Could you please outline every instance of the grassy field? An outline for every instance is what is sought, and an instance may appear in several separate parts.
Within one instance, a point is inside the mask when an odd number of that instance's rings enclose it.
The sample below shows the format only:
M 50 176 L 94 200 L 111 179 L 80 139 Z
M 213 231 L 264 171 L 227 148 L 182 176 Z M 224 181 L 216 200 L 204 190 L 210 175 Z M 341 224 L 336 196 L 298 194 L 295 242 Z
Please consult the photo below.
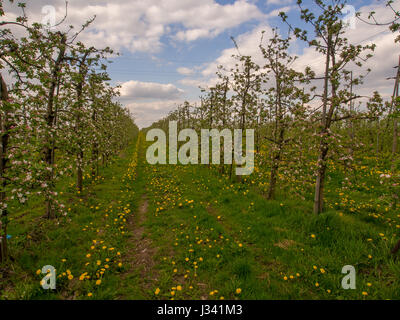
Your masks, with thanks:
M 43 219 L 43 206 L 41 198 L 18 210 L 10 224 L 10 251 L 13 259 L 0 270 L 0 299 L 9 299 L 400 299 L 400 266 L 389 250 L 396 241 L 399 219 L 394 209 L 373 218 L 368 206 L 358 206 L 356 214 L 343 208 L 340 201 L 331 197 L 331 209 L 318 216 L 312 214 L 311 200 L 289 200 L 282 195 L 275 201 L 268 201 L 258 183 L 235 183 L 207 166 L 193 166 L 147 165 L 144 156 L 145 148 L 144 137 L 140 135 L 138 141 L 131 146 L 95 179 L 85 178 L 85 192 L 77 194 L 72 180 L 61 183 L 59 189 L 69 209 L 69 215 L 53 221 Z M 57 291 L 48 291 L 41 289 L 40 282 L 43 277 L 39 270 L 46 265 L 53 265 L 57 271 Z M 340 284 L 344 276 L 341 272 L 344 265 L 353 265 L 357 272 L 357 289 L 345 291 Z M 360 204 L 374 197 L 375 189 L 370 192 L 361 189 L 338 197 L 349 197 Z M 333 172 L 330 184 L 332 190 L 340 183 L 340 174 Z

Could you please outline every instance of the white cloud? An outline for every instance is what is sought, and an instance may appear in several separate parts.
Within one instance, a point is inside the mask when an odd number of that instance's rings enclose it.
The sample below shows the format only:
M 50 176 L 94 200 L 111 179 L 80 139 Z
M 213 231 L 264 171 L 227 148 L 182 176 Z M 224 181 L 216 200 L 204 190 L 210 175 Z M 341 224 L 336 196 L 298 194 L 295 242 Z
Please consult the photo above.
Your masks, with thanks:
M 129 0 L 90 0 L 86 1 L 70 0 L 68 24 L 80 25 L 88 18 L 97 15 L 97 19 L 88 32 L 82 34 L 81 40 L 98 47 L 110 46 L 118 50 L 125 48 L 133 52 L 156 52 L 162 50 L 165 39 L 188 42 L 203 38 L 214 37 L 230 28 L 235 27 L 247 21 L 272 18 L 282 11 L 288 11 L 294 8 L 292 0 L 267 0 L 266 5 L 278 5 L 283 7 L 263 14 L 252 1 L 237 0 L 231 4 L 220 5 L 214 0 Z M 379 90 L 388 97 L 393 89 L 393 81 L 387 81 L 386 78 L 394 75 L 394 67 L 398 60 L 398 47 L 393 43 L 394 35 L 384 31 L 386 27 L 369 26 L 357 20 L 356 30 L 348 30 L 347 36 L 352 43 L 367 43 L 372 41 L 377 44 L 375 55 L 362 69 L 354 68 L 354 70 L 364 70 L 368 67 L 372 68 L 372 72 L 356 92 L 365 95 L 371 95 L 374 90 Z M 122 84 L 122 99 L 136 115 L 140 125 L 148 125 L 167 114 L 183 96 L 184 91 L 171 84 L 164 84 L 149 82 L 129 81 Z M 228 69 L 234 66 L 235 60 L 231 57 L 238 52 L 233 45 L 229 48 L 225 49 L 215 61 L 204 65 L 178 68 L 176 72 L 189 77 L 179 81 L 180 85 L 196 87 L 215 84 L 217 67 L 220 63 Z M 270 35 L 271 27 L 265 22 L 236 38 L 240 52 L 246 55 L 251 55 L 256 62 L 262 65 L 263 59 L 258 48 L 262 31 L 266 30 L 265 39 Z M 315 50 L 307 48 L 300 53 L 300 57 L 295 66 L 300 69 L 309 64 L 319 75 L 323 70 L 323 61 Z M 381 2 L 361 8 L 363 12 L 375 11 L 382 21 L 390 21 L 392 13 Z M 35 20 L 40 21 L 40 13 L 42 5 L 48 5 L 48 0 L 36 0 L 28 4 L 28 15 L 33 6 Z M 54 0 L 52 4 L 58 8 L 58 20 L 64 15 L 64 0 Z M 200 77 L 193 77 L 200 73 Z
M 268 19 L 269 18 L 278 17 L 281 12 L 285 12 L 285 13 L 297 7 L 293 6 L 286 6 L 281 8 L 280 8 L 272 11 L 267 14 Z
M 385 79 L 394 76 L 395 72 L 393 68 L 398 62 L 398 48 L 399 44 L 394 44 L 395 35 L 388 30 L 387 27 L 377 26 L 372 26 L 357 20 L 355 29 L 348 28 L 346 32 L 346 36 L 351 44 L 360 44 L 364 45 L 371 44 L 376 44 L 376 48 L 372 58 L 360 68 L 354 65 L 349 64 L 347 68 L 349 70 L 354 71 L 355 76 L 364 74 L 369 67 L 373 71 L 365 78 L 364 83 L 355 88 L 355 93 L 366 96 L 371 96 L 374 91 L 379 91 L 384 97 L 388 98 L 391 96 L 394 83 Z M 300 56 L 298 61 L 292 66 L 299 70 L 304 70 L 305 66 L 310 66 L 317 74 L 317 76 L 322 76 L 324 69 L 324 58 L 312 48 L 306 48 Z M 381 4 L 366 6 L 359 8 L 365 18 L 370 11 L 375 11 L 380 20 L 385 21 L 389 21 L 393 13 Z
M 200 79 L 193 79 L 185 78 L 178 81 L 181 85 L 189 87 L 200 88 L 206 88 L 207 86 L 211 86 L 215 84 L 215 80 L 214 82 L 213 79 L 202 80 Z
M 80 38 L 87 43 L 100 47 L 110 46 L 116 50 L 127 49 L 133 52 L 158 52 L 163 48 L 162 38 L 166 36 L 170 39 L 189 42 L 202 38 L 211 38 L 216 36 L 228 29 L 235 27 L 247 21 L 264 18 L 265 16 L 256 5 L 245 0 L 237 0 L 231 4 L 219 4 L 214 0 L 145 0 L 105 0 L 93 1 L 70 0 L 69 4 L 67 24 L 78 26 L 82 25 L 89 18 L 96 16 L 96 20 Z M 42 0 L 38 0 L 28 4 L 27 13 L 34 21 L 41 21 L 43 17 L 41 10 L 42 6 L 49 4 Z M 61 19 L 65 12 L 65 4 L 63 0 L 54 0 L 52 4 L 57 8 L 57 20 Z
M 267 39 L 272 34 L 272 30 L 270 26 L 266 24 L 258 26 L 252 30 L 239 36 L 236 40 L 239 50 L 240 54 L 244 55 L 248 55 L 252 57 L 253 61 L 261 65 L 262 65 L 263 59 L 259 47 L 263 31 L 265 31 L 264 38 Z M 213 76 L 217 70 L 217 67 L 220 65 L 224 66 L 225 68 L 229 70 L 235 66 L 236 60 L 232 56 L 238 54 L 237 48 L 233 47 L 228 49 L 223 50 L 220 56 L 213 62 L 207 65 L 202 71 L 202 75 L 206 77 Z
M 167 116 L 169 112 L 174 111 L 178 105 L 182 105 L 183 101 L 181 100 L 174 100 L 172 101 L 138 102 L 134 102 L 126 105 L 126 108 L 131 111 L 135 119 L 136 124 L 141 128 L 145 128 L 148 127 L 155 122 Z M 191 105 L 195 105 L 200 102 L 196 100 L 188 100 Z
M 260 19 L 265 18 L 265 15 L 258 9 L 256 5 L 250 3 L 244 0 L 238 0 L 232 4 L 222 5 L 216 3 L 212 1 L 196 1 L 197 4 L 195 8 L 187 12 L 175 13 L 178 15 L 185 14 L 179 18 L 188 29 L 178 32 L 175 38 L 182 41 L 192 41 L 201 38 L 214 37 L 216 36 L 225 30 L 236 26 L 253 19 Z
M 266 3 L 268 5 L 276 5 L 289 4 L 293 3 L 293 0 L 267 0 Z
M 194 73 L 194 70 L 193 70 L 189 68 L 183 67 L 181 67 L 177 69 L 177 72 L 182 75 L 190 75 Z
M 180 100 L 176 100 L 172 101 L 167 101 L 139 102 L 133 102 L 126 105 L 126 108 L 131 111 L 135 119 L 136 124 L 141 128 L 144 128 L 149 126 L 156 121 L 168 115 L 169 112 L 174 110 L 182 101 Z
M 356 29 L 348 29 L 346 35 L 351 43 L 356 44 L 364 44 L 375 43 L 377 47 L 372 58 L 361 68 L 349 65 L 348 69 L 354 71 L 355 75 L 365 74 L 366 69 L 371 68 L 372 72 L 368 75 L 363 84 L 355 89 L 356 93 L 365 96 L 371 96 L 374 90 L 378 90 L 384 97 L 389 98 L 393 90 L 393 82 L 385 79 L 394 76 L 395 70 L 392 68 L 398 63 L 398 44 L 394 43 L 395 35 L 388 31 L 386 27 L 376 26 L 370 26 L 357 20 Z M 265 30 L 264 38 L 266 41 L 271 34 L 271 28 L 267 23 L 256 27 L 252 30 L 237 37 L 237 44 L 242 55 L 251 55 L 254 61 L 260 65 L 263 65 L 263 58 L 260 53 L 259 46 L 262 31 Z M 184 79 L 180 83 L 187 85 L 192 85 L 197 87 L 199 83 L 213 85 L 216 80 L 215 75 L 218 65 L 222 65 L 228 70 L 234 66 L 235 61 L 232 57 L 233 54 L 237 54 L 237 48 L 233 47 L 223 50 L 218 58 L 214 61 L 203 66 L 201 72 L 203 79 Z M 312 48 L 306 48 L 298 54 L 299 58 L 293 66 L 300 71 L 303 71 L 306 66 L 310 66 L 319 76 L 324 72 L 324 58 Z M 376 5 L 366 6 L 359 10 L 366 13 L 375 11 L 382 21 L 389 21 L 393 14 L 381 4 Z M 293 41 L 293 47 L 296 47 L 297 43 Z M 294 7 L 288 7 L 285 9 L 289 10 Z
M 172 84 L 165 84 L 149 82 L 143 82 L 131 80 L 133 81 L 124 82 L 121 86 L 120 92 L 122 100 L 142 100 L 146 99 L 159 100 L 174 100 L 180 98 L 184 92 L 183 90 L 178 88 Z

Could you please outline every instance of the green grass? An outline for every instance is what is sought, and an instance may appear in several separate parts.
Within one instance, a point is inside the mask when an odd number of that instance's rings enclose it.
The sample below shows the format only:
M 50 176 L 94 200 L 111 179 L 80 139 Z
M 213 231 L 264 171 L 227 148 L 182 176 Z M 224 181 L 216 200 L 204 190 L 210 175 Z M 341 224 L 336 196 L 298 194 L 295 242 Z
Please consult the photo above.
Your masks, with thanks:
M 48 220 L 43 218 L 44 208 L 42 199 L 33 202 L 27 207 L 13 215 L 8 232 L 12 237 L 8 244 L 12 260 L 1 267 L 0 294 L 0 299 L 77 299 L 90 298 L 86 295 L 92 292 L 92 298 L 105 299 L 113 299 L 115 295 L 115 289 L 120 278 L 120 274 L 124 272 L 124 265 L 118 266 L 122 262 L 126 247 L 126 240 L 129 236 L 128 232 L 122 233 L 120 227 L 126 224 L 119 218 L 121 212 L 128 208 L 134 210 L 137 203 L 136 193 L 131 181 L 124 181 L 123 176 L 127 170 L 135 147 L 131 146 L 126 152 L 114 161 L 111 166 L 103 169 L 96 182 L 86 178 L 84 191 L 80 195 L 74 190 L 72 179 L 63 181 L 57 188 L 64 191 L 62 197 L 70 211 L 66 217 L 60 217 L 56 220 Z M 57 290 L 46 291 L 41 288 L 40 282 L 44 275 L 35 273 L 45 265 L 53 265 L 57 271 Z M 100 278 L 103 282 L 99 286 L 95 284 L 96 274 L 106 263 L 109 267 Z M 79 277 L 86 272 L 91 276 L 90 280 L 80 281 Z M 69 281 L 67 271 L 71 272 L 73 279 Z M 94 250 L 90 248 L 94 245 L 93 240 L 98 240 Z M 101 266 L 97 266 L 97 260 L 101 260 Z M 92 254 L 89 259 L 86 254 Z M 101 249 L 107 245 L 107 249 Z
M 160 277 L 159 285 L 161 298 L 171 298 L 175 291 L 174 298 L 241 299 L 399 299 L 399 267 L 394 257 L 388 254 L 396 239 L 392 227 L 381 223 L 365 221 L 366 214 L 346 214 L 332 209 L 318 216 L 312 214 L 312 203 L 308 201 L 288 200 L 268 201 L 255 189 L 243 184 L 235 184 L 202 166 L 166 166 L 150 167 L 147 172 L 152 178 L 148 191 L 153 198 L 148 226 L 151 230 L 155 244 L 164 255 L 158 256 Z M 344 265 L 353 265 L 357 272 L 357 290 L 344 290 L 340 283 L 344 276 L 341 272 Z M 213 246 L 198 244 L 198 240 L 209 241 Z M 181 292 L 174 290 L 177 284 L 185 289 Z M 194 276 L 193 262 L 198 262 L 198 267 Z M 176 189 L 170 193 L 165 193 L 171 186 Z M 194 200 L 193 204 L 187 205 L 185 200 Z M 241 294 L 236 294 L 236 288 L 241 288 Z M 165 208 L 159 213 L 155 212 L 161 207 Z M 221 259 L 215 258 L 220 253 Z M 389 239 L 379 234 L 385 234 Z M 216 289 L 218 293 L 211 294 Z
M 354 204 L 343 206 L 335 193 L 343 176 L 339 173 L 332 174 L 328 188 L 329 211 L 318 216 L 312 214 L 312 202 L 308 200 L 287 199 L 280 192 L 277 201 L 268 201 L 257 186 L 251 183 L 234 183 L 205 166 L 148 165 L 144 158 L 144 148 L 142 144 L 138 150 L 133 145 L 108 168 L 104 168 L 101 179 L 94 182 L 87 179 L 84 193 L 78 196 L 68 180 L 59 186 L 71 210 L 69 215 L 54 221 L 43 219 L 43 206 L 40 199 L 19 210 L 11 222 L 9 233 L 13 235 L 10 250 L 14 260 L 1 267 L 0 298 L 5 299 L 252 299 L 400 299 L 400 269 L 397 259 L 389 253 L 397 238 L 398 217 L 395 210 L 376 212 L 383 200 L 375 196 L 379 191 L 355 187 L 343 196 L 353 200 Z M 54 265 L 58 271 L 57 291 L 44 291 L 38 283 L 44 275 L 36 275 L 36 271 L 45 265 Z M 341 286 L 344 265 L 353 265 L 357 272 L 357 290 L 344 290 Z M 149 201 L 142 226 L 138 220 L 138 209 L 145 197 Z M 71 280 L 61 275 L 68 270 L 75 277 Z M 85 272 L 92 278 L 80 281 L 79 277 Z M 137 248 L 141 248 L 147 260 L 143 262 Z M 143 234 L 135 237 L 135 231 L 144 226 Z M 142 269 L 147 262 L 148 266 L 144 274 Z M 95 284 L 99 277 L 102 281 L 100 285 Z

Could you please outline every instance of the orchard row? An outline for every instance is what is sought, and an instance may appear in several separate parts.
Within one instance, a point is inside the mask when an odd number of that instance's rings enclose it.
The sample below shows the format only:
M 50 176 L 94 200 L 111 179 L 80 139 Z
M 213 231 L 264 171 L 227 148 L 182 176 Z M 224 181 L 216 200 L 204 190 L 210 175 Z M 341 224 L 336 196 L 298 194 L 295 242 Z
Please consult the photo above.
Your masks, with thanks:
M 59 180 L 66 176 L 76 176 L 76 184 L 77 192 L 83 192 L 83 181 L 87 175 L 94 179 L 99 175 L 99 165 L 106 165 L 114 154 L 125 148 L 138 131 L 130 114 L 117 102 L 118 88 L 112 87 L 107 70 L 107 60 L 115 54 L 110 48 L 98 49 L 79 41 L 80 35 L 95 19 L 85 22 L 79 31 L 70 26 L 64 26 L 62 21 L 55 29 L 29 20 L 25 13 L 25 4 L 18 3 L 20 14 L 16 19 L 8 20 L 10 15 L 3 11 L 4 3 L 0 1 L 0 77 L 1 91 L 0 114 L 1 145 L 0 152 L 0 261 L 7 259 L 7 228 L 11 205 L 18 203 L 25 204 L 33 197 L 42 197 L 45 204 L 45 217 L 54 218 L 62 214 L 66 215 L 65 205 L 59 201 L 56 185 Z

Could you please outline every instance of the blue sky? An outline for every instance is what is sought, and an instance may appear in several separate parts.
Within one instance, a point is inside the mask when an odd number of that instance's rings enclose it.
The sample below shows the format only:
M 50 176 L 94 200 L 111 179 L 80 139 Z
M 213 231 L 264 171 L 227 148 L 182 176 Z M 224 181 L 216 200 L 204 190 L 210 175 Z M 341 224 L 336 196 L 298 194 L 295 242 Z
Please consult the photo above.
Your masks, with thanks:
M 250 20 L 238 25 L 223 32 L 217 36 L 208 38 L 201 38 L 192 42 L 180 42 L 172 41 L 167 37 L 162 37 L 163 48 L 160 52 L 150 55 L 147 53 L 132 53 L 126 49 L 121 51 L 123 57 L 115 60 L 113 65 L 110 69 L 114 79 L 122 81 L 127 81 L 132 80 L 132 74 L 138 81 L 154 81 L 162 83 L 173 83 L 177 84 L 177 80 L 185 78 L 176 70 L 181 67 L 190 68 L 194 66 L 210 63 L 216 60 L 224 49 L 231 48 L 233 43 L 230 37 L 237 37 L 256 28 L 263 19 L 250 19 Z M 276 5 L 266 5 L 266 1 L 260 1 L 256 3 L 258 8 L 261 12 L 268 13 L 282 6 Z M 272 24 L 278 26 L 285 27 L 281 22 L 281 18 L 278 17 L 267 20 Z M 228 1 L 220 1 L 214 1 L 222 5 L 231 4 L 235 2 L 234 0 Z
M 145 0 L 69 0 L 69 14 L 67 22 L 79 26 L 86 19 L 96 14 L 97 18 L 90 28 L 80 39 L 99 48 L 109 46 L 122 54 L 119 58 L 114 59 L 109 69 L 114 84 L 121 84 L 121 102 L 132 111 L 141 127 L 147 126 L 166 115 L 177 104 L 187 99 L 195 104 L 200 94 L 199 85 L 205 86 L 214 84 L 217 65 L 221 63 L 228 67 L 233 64 L 231 56 L 235 51 L 230 36 L 237 40 L 242 53 L 254 56 L 255 61 L 263 63 L 258 48 L 262 29 L 268 34 L 272 27 L 278 27 L 282 35 L 286 35 L 288 28 L 277 15 L 279 11 L 287 11 L 290 23 L 296 26 L 305 27 L 299 18 L 299 13 L 295 0 Z M 361 94 L 369 95 L 376 89 L 388 97 L 394 85 L 384 78 L 391 76 L 400 50 L 393 42 L 394 36 L 381 27 L 368 26 L 358 21 L 356 28 L 348 32 L 349 39 L 355 43 L 373 41 L 378 44 L 376 56 L 368 65 L 375 70 L 360 90 Z M 295 42 L 290 50 L 299 56 L 298 69 L 310 64 L 318 72 L 323 65 L 317 53 L 308 49 L 301 42 Z M 28 4 L 28 12 L 34 20 L 43 19 L 42 8 L 47 5 L 55 6 L 58 20 L 64 15 L 64 0 L 36 0 Z M 375 10 L 386 22 L 392 14 L 384 7 L 385 0 L 351 0 L 347 3 L 364 12 Z M 312 5 L 312 0 L 304 0 L 306 6 Z

